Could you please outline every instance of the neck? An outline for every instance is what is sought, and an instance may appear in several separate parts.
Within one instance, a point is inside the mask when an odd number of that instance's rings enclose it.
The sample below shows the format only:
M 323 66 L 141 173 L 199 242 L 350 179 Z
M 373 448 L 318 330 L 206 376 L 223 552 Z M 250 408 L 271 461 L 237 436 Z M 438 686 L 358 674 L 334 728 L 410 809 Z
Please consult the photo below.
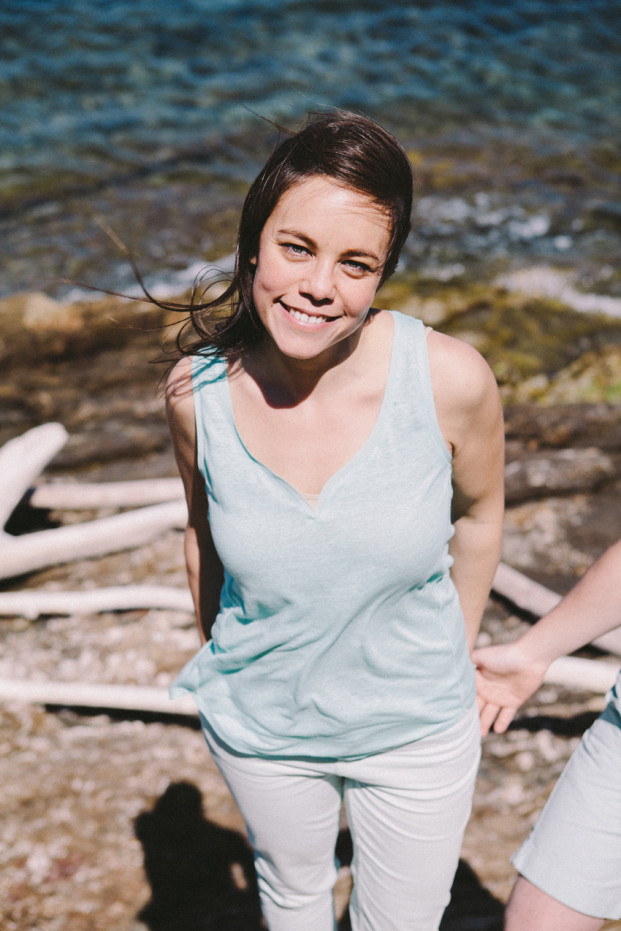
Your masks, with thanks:
M 365 340 L 364 335 L 371 317 L 370 315 L 364 325 L 347 339 L 340 342 L 327 353 L 308 359 L 297 359 L 286 356 L 281 353 L 267 334 L 262 342 L 242 363 L 248 375 L 256 382 L 270 407 L 294 407 L 303 401 L 319 388 L 332 389 L 336 380 L 347 373 L 349 377 L 356 352 Z

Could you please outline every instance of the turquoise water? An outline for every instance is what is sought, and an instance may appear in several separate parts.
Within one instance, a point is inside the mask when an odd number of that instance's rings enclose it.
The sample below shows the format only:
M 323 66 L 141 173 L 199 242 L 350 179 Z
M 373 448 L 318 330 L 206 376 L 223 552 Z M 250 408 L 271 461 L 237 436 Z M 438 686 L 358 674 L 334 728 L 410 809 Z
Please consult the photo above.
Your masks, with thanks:
M 621 0 L 508 0 L 504 2 L 335 2 L 331 0 L 170 0 L 4 0 L 0 7 L 0 227 L 5 261 L 0 291 L 37 287 L 60 293 L 55 277 L 78 277 L 112 287 L 128 283 L 127 269 L 97 223 L 109 224 L 124 237 L 149 275 L 163 277 L 204 256 L 225 253 L 232 245 L 233 218 L 247 184 L 266 155 L 274 135 L 261 117 L 292 125 L 310 110 L 336 106 L 361 110 L 379 119 L 422 156 L 451 159 L 452 181 L 443 188 L 424 186 L 417 228 L 404 260 L 448 269 L 489 260 L 582 262 L 591 277 L 618 254 L 621 207 L 616 181 L 621 155 Z M 501 152 L 477 167 L 478 152 Z M 506 156 L 515 146 L 519 172 Z M 460 167 L 470 180 L 459 183 Z

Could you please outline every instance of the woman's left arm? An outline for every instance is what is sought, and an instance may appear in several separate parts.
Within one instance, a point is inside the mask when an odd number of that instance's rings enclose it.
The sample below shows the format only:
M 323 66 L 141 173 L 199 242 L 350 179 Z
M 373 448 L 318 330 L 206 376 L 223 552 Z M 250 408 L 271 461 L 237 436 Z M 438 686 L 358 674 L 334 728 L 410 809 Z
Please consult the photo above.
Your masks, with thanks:
M 499 393 L 493 373 L 481 355 L 467 343 L 433 331 L 428 338 L 432 382 L 439 424 L 453 458 L 453 497 L 452 518 L 455 530 L 450 546 L 453 563 L 451 575 L 457 589 L 465 619 L 467 637 L 470 649 L 474 648 L 482 616 L 500 557 L 504 503 L 504 427 Z

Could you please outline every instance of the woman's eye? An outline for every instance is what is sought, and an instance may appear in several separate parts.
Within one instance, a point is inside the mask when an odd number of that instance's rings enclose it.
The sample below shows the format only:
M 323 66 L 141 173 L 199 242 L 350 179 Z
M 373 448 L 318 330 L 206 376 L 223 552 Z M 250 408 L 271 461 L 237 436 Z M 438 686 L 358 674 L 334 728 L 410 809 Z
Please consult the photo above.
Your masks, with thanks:
M 283 248 L 288 252 L 293 255 L 304 255 L 308 254 L 308 249 L 300 244 L 292 243 L 282 243 Z
M 355 273 L 360 274 L 372 273 L 373 269 L 365 263 L 359 261 L 351 260 L 347 260 L 343 263 L 347 268 Z

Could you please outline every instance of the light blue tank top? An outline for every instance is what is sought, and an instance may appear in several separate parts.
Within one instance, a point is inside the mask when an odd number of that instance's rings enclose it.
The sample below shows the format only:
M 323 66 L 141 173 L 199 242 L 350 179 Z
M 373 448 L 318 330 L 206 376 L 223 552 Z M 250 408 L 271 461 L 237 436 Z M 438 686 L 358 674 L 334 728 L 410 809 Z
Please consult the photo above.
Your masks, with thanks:
M 198 463 L 206 483 L 212 536 L 226 573 L 211 639 L 186 666 L 170 689 L 173 696 L 190 693 L 215 734 L 234 751 L 250 755 L 352 758 L 384 751 L 452 726 L 474 704 L 475 689 L 462 612 L 450 574 L 451 459 L 438 426 L 432 392 L 424 326 L 417 320 L 395 312 L 392 359 L 380 414 L 366 443 L 324 486 L 314 508 L 296 489 L 250 455 L 236 430 L 224 360 L 196 356 L 193 365 Z

